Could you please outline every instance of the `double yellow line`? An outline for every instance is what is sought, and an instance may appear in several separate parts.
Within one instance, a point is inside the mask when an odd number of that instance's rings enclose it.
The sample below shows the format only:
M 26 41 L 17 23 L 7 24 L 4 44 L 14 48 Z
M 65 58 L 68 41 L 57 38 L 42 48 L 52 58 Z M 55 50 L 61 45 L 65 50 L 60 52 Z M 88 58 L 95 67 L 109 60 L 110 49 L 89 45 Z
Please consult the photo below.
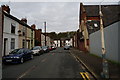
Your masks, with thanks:
M 90 78 L 87 73 L 88 72 L 80 72 L 80 73 L 84 80 L 90 80 Z

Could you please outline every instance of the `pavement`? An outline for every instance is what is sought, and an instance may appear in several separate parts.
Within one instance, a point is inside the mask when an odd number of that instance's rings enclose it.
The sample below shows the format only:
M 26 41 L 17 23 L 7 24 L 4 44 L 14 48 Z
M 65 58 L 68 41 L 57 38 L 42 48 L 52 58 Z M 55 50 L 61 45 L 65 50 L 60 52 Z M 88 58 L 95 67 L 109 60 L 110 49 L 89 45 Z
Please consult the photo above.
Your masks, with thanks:
M 72 48 L 71 47 L 70 52 L 78 58 L 80 59 L 78 60 L 81 60 L 90 70 L 94 75 L 95 73 L 95 77 L 99 80 L 103 80 L 102 76 L 101 78 L 102 66 L 102 58 L 100 57 L 94 56 L 87 52 L 88 53 L 77 50 L 79 49 Z M 109 80 L 120 80 L 120 68 L 119 70 L 120 66 L 114 63 L 110 62 L 108 62 L 109 66 L 109 73 L 110 77 Z

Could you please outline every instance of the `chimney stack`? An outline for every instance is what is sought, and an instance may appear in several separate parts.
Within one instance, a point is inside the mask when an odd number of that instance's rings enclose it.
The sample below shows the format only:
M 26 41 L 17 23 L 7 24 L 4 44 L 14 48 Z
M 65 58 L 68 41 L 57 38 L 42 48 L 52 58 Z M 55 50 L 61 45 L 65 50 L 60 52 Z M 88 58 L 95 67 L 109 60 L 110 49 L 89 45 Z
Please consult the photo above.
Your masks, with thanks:
M 42 32 L 42 29 L 37 29 L 41 32 Z
M 21 21 L 27 24 L 27 19 L 26 18 L 22 18 Z
M 36 25 L 34 23 L 32 26 L 31 24 L 32 29 L 36 29 Z
M 3 11 L 5 11 L 10 14 L 10 9 L 8 5 L 3 5 L 1 6 Z

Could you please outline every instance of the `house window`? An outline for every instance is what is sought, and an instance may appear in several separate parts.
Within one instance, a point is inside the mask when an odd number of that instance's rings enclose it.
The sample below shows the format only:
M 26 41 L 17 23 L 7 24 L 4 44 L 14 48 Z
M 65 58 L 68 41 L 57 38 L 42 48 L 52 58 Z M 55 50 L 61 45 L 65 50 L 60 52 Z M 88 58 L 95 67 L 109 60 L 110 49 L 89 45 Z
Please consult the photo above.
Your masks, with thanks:
M 15 38 L 11 38 L 11 49 L 15 49 Z
M 21 43 L 23 43 L 22 47 L 25 48 L 25 40 L 23 38 L 23 42 Z
M 15 24 L 11 24 L 11 33 L 15 34 Z
M 25 36 L 25 32 L 23 32 L 23 36 Z
M 32 39 L 33 37 L 33 31 L 32 29 L 31 33 Z

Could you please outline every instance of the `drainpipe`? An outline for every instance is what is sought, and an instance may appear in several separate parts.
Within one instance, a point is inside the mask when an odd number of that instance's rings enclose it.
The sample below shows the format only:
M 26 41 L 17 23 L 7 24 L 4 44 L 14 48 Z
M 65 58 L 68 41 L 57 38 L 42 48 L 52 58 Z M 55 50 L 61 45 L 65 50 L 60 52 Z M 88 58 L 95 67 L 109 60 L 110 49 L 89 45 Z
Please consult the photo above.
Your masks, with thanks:
M 25 48 L 27 48 L 27 27 L 25 27 Z

